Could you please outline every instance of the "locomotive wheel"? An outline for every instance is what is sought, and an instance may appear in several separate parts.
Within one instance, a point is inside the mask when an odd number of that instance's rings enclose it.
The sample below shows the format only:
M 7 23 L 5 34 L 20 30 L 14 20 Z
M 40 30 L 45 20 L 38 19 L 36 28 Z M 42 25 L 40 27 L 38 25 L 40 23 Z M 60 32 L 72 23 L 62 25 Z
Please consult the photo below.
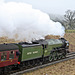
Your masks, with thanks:
M 53 55 L 53 60 L 57 60 L 58 59 L 57 52 L 54 52 Z
M 57 60 L 59 58 L 56 56 L 55 55 L 54 60 Z
M 18 66 L 21 71 L 23 68 L 23 64 L 21 64 Z
M 62 55 L 62 58 L 66 58 L 66 56 L 64 52 Z
M 50 62 L 53 61 L 53 58 L 52 54 L 50 54 L 49 59 Z
M 61 58 L 66 58 L 66 54 L 65 51 L 63 51 L 61 56 L 63 57 Z
M 4 73 L 3 71 L 3 67 L 1 68 L 0 69 L 0 75 Z
M 37 63 L 37 65 L 40 65 L 40 60 L 38 58 Z
M 28 61 L 28 67 L 29 67 L 33 66 L 31 65 L 31 61 Z
M 23 62 L 23 68 L 25 68 L 26 64 L 25 66 L 25 62 Z
M 33 63 L 32 66 L 36 65 L 35 64 L 35 61 L 33 59 Z
M 58 55 L 58 59 L 61 59 L 62 57 L 62 55 Z
M 47 57 L 45 57 L 43 63 L 47 63 Z
M 30 67 L 33 67 L 35 65 L 34 60 L 31 60 L 30 63 Z
M 28 68 L 28 62 L 26 60 L 25 64 L 25 68 Z
M 61 57 L 62 58 L 64 58 L 63 54 Z
M 8 72 L 8 67 L 6 66 L 7 67 L 3 67 L 3 74 L 4 74 Z

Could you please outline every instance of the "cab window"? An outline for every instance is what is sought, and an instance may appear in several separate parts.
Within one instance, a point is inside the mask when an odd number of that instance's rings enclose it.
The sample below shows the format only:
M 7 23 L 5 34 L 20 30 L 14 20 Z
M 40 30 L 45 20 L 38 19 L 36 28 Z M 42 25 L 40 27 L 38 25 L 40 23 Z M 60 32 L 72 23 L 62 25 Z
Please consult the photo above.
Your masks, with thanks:
M 7 52 L 2 52 L 1 55 L 1 61 L 5 61 L 7 57 Z
M 10 51 L 9 54 L 9 59 L 14 59 L 14 51 Z

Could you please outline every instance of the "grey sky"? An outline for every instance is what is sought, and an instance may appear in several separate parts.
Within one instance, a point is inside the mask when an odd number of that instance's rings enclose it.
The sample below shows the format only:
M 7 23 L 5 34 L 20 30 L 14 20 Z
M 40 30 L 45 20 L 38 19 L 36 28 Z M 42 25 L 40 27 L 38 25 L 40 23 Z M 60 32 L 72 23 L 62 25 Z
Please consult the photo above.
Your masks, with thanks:
M 5 0 L 5 2 L 13 1 L 16 2 L 22 2 L 30 4 L 34 7 L 33 8 L 39 9 L 47 13 L 59 14 L 63 14 L 64 15 L 66 10 L 70 9 L 71 10 L 75 10 L 75 0 Z

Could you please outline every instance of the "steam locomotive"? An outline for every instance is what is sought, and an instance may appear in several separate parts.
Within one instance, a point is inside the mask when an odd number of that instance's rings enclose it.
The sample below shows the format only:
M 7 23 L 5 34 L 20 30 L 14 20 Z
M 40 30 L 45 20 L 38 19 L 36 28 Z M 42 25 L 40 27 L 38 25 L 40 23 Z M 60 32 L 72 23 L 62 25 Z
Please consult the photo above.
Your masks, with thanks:
M 54 39 L 40 40 L 33 41 L 32 43 L 23 42 L 17 43 L 4 44 L 0 44 L 0 73 L 9 72 L 7 71 L 13 70 L 11 69 L 15 67 L 18 68 L 30 66 L 32 66 L 45 63 L 48 62 L 46 61 L 50 62 L 60 59 L 65 58 L 67 53 L 69 52 L 69 42 L 63 38 L 59 39 Z

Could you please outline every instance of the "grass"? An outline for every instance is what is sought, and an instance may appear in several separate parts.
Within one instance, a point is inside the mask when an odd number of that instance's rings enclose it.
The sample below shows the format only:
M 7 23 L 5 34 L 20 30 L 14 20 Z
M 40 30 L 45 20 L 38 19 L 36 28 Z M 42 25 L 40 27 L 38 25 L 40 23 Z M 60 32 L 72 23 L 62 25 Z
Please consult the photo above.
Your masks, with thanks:
M 75 33 L 75 30 L 65 30 L 66 33 Z

